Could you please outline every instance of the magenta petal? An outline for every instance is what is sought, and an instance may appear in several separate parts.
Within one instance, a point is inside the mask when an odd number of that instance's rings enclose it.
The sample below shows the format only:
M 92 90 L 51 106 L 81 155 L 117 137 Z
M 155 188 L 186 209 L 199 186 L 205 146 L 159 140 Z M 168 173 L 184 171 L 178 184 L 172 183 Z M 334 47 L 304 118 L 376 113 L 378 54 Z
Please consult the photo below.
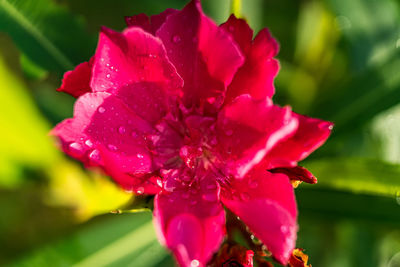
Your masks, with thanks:
M 61 87 L 56 91 L 64 92 L 69 94 L 77 98 L 78 97 L 86 93 L 91 92 L 90 83 L 92 68 L 92 60 L 88 62 L 84 62 L 80 64 L 73 70 L 65 73 L 63 78 Z
M 183 83 L 172 64 L 167 59 L 164 47 L 159 39 L 137 27 L 132 27 L 121 33 L 115 32 L 107 28 L 103 28 L 96 53 L 93 68 L 93 73 L 91 84 L 93 91 L 98 92 L 104 91 L 116 95 L 125 101 L 125 103 L 141 117 L 153 123 L 157 122 L 160 119 L 168 112 L 168 103 L 170 96 L 178 94 Z
M 157 195 L 154 201 L 154 207 L 155 225 L 161 242 L 167 246 L 174 254 L 181 266 L 189 266 L 193 260 L 197 260 L 204 267 L 215 251 L 219 248 L 225 234 L 225 215 L 222 206 L 219 202 L 219 189 L 215 181 L 203 179 L 202 184 L 197 186 L 175 188 L 172 192 L 165 191 Z M 205 180 L 209 181 L 208 184 Z
M 260 168 L 250 172 L 244 179 L 231 181 L 230 188 L 222 190 L 221 197 L 223 204 L 241 219 L 258 238 L 266 245 L 268 249 L 280 263 L 286 264 L 295 245 L 297 230 L 297 211 L 293 188 L 289 180 L 285 175 L 279 174 L 272 174 Z
M 100 166 L 108 172 L 116 173 L 112 170 L 117 169 L 119 174 L 139 175 L 144 174 L 152 170 L 152 160 L 151 155 L 146 146 L 145 136 L 154 132 L 151 126 L 145 121 L 139 117 L 131 110 L 118 98 L 107 93 L 102 92 L 100 93 L 88 93 L 79 98 L 75 105 L 74 114 L 74 118 L 63 121 L 53 129 L 52 134 L 58 137 L 61 141 L 63 148 L 67 154 L 82 161 L 86 164 L 92 166 Z M 115 179 L 128 189 L 126 185 L 130 183 L 125 176 L 123 178 L 113 176 Z
M 224 97 L 225 91 L 227 86 L 231 81 L 235 72 L 243 64 L 243 58 L 240 51 L 229 35 L 226 31 L 218 27 L 212 20 L 205 16 L 201 8 L 200 1 L 193 0 L 181 11 L 168 16 L 165 22 L 155 34 L 162 39 L 168 53 L 168 57 L 175 66 L 185 82 L 184 87 L 184 102 L 186 106 L 203 106 L 209 104 L 217 107 L 223 103 L 219 99 Z
M 217 148 L 225 161 L 229 172 L 237 177 L 243 177 L 252 167 L 261 162 L 264 157 L 278 142 L 287 138 L 297 129 L 297 119 L 292 116 L 291 110 L 287 107 L 283 108 L 273 105 L 271 101 L 267 99 L 260 101 L 255 100 L 248 95 L 243 95 L 235 99 L 230 105 L 224 107 L 218 117 L 217 130 L 218 144 Z
M 125 17 L 125 20 L 128 27 L 140 27 L 144 30 L 154 35 L 156 32 L 162 25 L 165 21 L 168 16 L 177 12 L 179 10 L 168 8 L 159 14 L 149 17 L 145 14 L 142 13 L 137 15 Z
M 229 86 L 227 92 L 227 97 L 226 102 L 228 103 L 241 94 L 249 94 L 256 99 L 263 99 L 267 97 L 271 98 L 275 91 L 273 81 L 279 70 L 279 64 L 277 60 L 272 58 L 278 53 L 279 47 L 275 39 L 271 35 L 267 29 L 264 29 L 258 33 L 251 46 L 245 53 L 245 57 L 246 57 L 244 65 L 239 69 L 232 82 Z
M 292 180 L 297 181 L 301 181 L 312 184 L 316 184 L 317 182 L 317 178 L 309 171 L 305 168 L 300 166 L 296 166 L 294 167 L 285 167 L 272 169 L 268 170 L 273 173 L 281 173 L 286 175 Z
M 280 143 L 272 150 L 268 154 L 265 159 L 268 169 L 274 169 L 272 168 L 296 166 L 297 162 L 302 160 L 324 143 L 331 133 L 333 127 L 333 123 L 293 113 L 293 115 L 299 120 L 299 127 L 292 137 Z
M 231 34 L 232 36 L 235 41 L 239 46 L 244 55 L 246 55 L 247 54 L 252 42 L 253 36 L 253 31 L 244 19 L 240 19 L 235 17 L 236 16 L 232 14 L 226 22 L 219 26 Z
M 142 13 L 141 14 L 130 16 L 125 17 L 125 21 L 128 27 L 139 27 L 146 31 L 150 33 L 152 33 L 151 30 L 150 18 L 146 14 Z

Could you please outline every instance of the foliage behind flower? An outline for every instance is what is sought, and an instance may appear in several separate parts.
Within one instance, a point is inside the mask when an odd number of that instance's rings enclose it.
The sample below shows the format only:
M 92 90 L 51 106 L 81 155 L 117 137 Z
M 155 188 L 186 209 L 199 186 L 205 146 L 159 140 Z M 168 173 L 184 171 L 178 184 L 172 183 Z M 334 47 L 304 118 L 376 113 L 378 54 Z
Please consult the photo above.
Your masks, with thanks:
M 60 138 L 63 151 L 87 165 L 100 167 L 125 189 L 140 194 L 154 195 L 154 218 L 160 241 L 168 247 L 182 266 L 206 265 L 225 237 L 225 217 L 224 206 L 236 214 L 267 247 L 280 263 L 286 264 L 295 245 L 297 229 L 297 211 L 291 180 L 315 181 L 307 170 L 297 166 L 297 162 L 305 158 L 328 138 L 332 127 L 331 123 L 293 113 L 289 107 L 280 107 L 273 104 L 271 98 L 274 93 L 273 80 L 279 69 L 278 61 L 273 58 L 278 52 L 278 45 L 267 29 L 260 31 L 253 40 L 253 32 L 245 21 L 231 16 L 228 21 L 219 27 L 202 13 L 200 1 L 193 0 L 182 11 L 169 9 L 150 18 L 143 14 L 127 18 L 128 28 L 121 33 L 105 28 L 101 31 L 96 52 L 92 59 L 79 65 L 72 71 L 66 73 L 60 90 L 77 97 L 73 118 L 64 121 L 55 127 L 52 134 Z

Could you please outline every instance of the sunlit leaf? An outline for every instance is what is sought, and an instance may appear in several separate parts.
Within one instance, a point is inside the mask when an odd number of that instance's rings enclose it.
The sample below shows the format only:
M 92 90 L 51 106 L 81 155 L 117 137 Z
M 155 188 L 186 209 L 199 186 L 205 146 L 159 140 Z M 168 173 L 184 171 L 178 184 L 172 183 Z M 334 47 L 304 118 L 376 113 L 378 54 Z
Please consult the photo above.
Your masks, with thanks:
M 357 193 L 361 193 L 375 195 L 381 195 L 391 197 L 396 197 L 400 191 L 400 165 L 391 164 L 372 159 L 352 158 L 329 158 L 306 162 L 305 165 L 318 179 L 318 185 L 321 187 L 335 188 L 334 189 Z
M 88 224 L 76 233 L 56 243 L 44 247 L 31 254 L 21 261 L 16 262 L 11 266 L 50 266 L 49 261 L 52 266 L 74 266 L 78 267 L 91 266 L 133 266 L 138 267 L 157 266 L 167 256 L 167 252 L 161 246 L 156 239 L 153 225 L 151 221 L 151 213 L 144 213 L 140 214 L 108 215 L 106 219 L 100 222 Z

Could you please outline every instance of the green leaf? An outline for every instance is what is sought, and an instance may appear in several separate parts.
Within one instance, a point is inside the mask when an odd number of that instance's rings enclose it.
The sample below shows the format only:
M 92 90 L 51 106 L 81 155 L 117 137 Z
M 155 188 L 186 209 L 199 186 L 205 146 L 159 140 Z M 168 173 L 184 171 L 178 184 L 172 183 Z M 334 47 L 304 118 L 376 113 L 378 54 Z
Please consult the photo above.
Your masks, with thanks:
M 0 0 L 0 30 L 10 35 L 18 47 L 30 60 L 42 68 L 48 70 L 62 72 L 71 69 L 77 64 L 88 59 L 93 52 L 95 41 L 89 33 L 85 30 L 82 21 L 68 13 L 66 9 L 58 6 L 49 0 Z
M 325 100 L 314 106 L 313 114 L 335 122 L 336 134 L 342 134 L 358 128 L 363 125 L 376 115 L 396 104 L 400 96 L 400 79 L 398 73 L 400 66 L 400 52 L 397 46 L 400 34 L 398 23 L 400 19 L 398 4 L 390 0 L 375 1 L 371 0 L 359 0 L 349 1 L 343 0 L 335 1 L 328 1 L 335 13 L 338 27 L 343 33 L 345 43 L 349 48 L 351 71 L 347 76 L 342 78 L 343 82 L 336 84 L 330 84 L 326 86 L 332 89 L 333 95 L 321 96 Z
M 91 266 L 144 266 L 156 266 L 168 256 L 167 252 L 158 242 L 155 236 L 151 213 L 146 213 L 137 214 L 109 215 L 102 217 L 103 221 L 99 221 L 90 223 L 81 228 L 78 232 L 54 244 L 50 244 L 39 249 L 22 260 L 13 263 L 11 266 L 74 266 L 78 267 Z
M 399 225 L 400 221 L 400 206 L 394 198 L 380 196 L 376 196 L 364 194 L 355 194 L 352 192 L 336 190 L 332 188 L 328 188 L 318 184 L 309 186 L 301 184 L 295 191 L 299 210 L 300 221 L 304 218 L 309 218 L 330 221 L 336 221 L 344 219 L 351 219 L 356 220 Z
M 341 190 L 350 192 L 391 197 L 397 197 L 400 191 L 400 165 L 391 164 L 372 159 L 352 158 L 330 158 L 326 159 L 316 160 L 305 162 L 305 166 L 318 178 L 318 187 L 332 188 L 337 190 Z

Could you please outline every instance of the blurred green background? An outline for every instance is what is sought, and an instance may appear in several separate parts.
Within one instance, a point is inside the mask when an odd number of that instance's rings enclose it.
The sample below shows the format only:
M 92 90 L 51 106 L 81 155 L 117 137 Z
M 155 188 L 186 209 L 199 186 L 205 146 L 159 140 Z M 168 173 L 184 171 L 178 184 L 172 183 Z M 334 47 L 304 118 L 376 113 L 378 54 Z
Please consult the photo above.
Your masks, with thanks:
M 341 267 L 352 266 L 400 266 L 400 0 L 242 0 L 242 14 L 256 31 L 268 26 L 281 45 L 279 56 L 281 70 L 276 80 L 277 93 L 273 100 L 281 105 L 289 104 L 297 112 L 333 121 L 335 125 L 333 135 L 324 146 L 302 163 L 314 173 L 319 180 L 317 185 L 302 184 L 295 190 L 298 201 L 300 230 L 297 246 L 305 249 L 313 266 Z M 59 152 L 48 135 L 49 130 L 61 120 L 72 115 L 73 97 L 54 91 L 59 86 L 63 73 L 91 56 L 95 49 L 99 28 L 101 24 L 121 31 L 124 26 L 123 16 L 141 13 L 156 14 L 169 7 L 182 8 L 187 0 L 113 0 L 0 0 L 0 261 L 2 266 L 174 266 L 171 256 L 157 242 L 153 229 L 150 212 L 114 214 L 109 212 L 133 201 L 132 197 L 119 189 L 106 177 L 94 170 L 88 171 Z M 203 0 L 204 10 L 220 24 L 229 16 L 230 0 Z

